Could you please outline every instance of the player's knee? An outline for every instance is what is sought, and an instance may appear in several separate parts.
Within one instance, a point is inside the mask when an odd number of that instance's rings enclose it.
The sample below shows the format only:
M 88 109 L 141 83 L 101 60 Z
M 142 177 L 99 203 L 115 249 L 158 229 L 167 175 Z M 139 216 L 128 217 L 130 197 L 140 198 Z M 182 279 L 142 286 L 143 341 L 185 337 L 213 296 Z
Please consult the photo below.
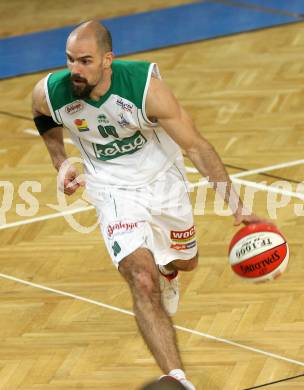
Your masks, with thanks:
M 119 270 L 124 277 L 127 281 L 130 287 L 132 294 L 137 298 L 152 298 L 156 297 L 159 293 L 159 275 L 157 270 L 155 264 L 153 257 L 149 251 L 144 249 L 139 249 L 132 254 L 126 257 L 122 262 L 119 268 Z
M 151 300 L 158 299 L 158 295 L 160 294 L 159 284 L 159 280 L 152 275 L 149 271 L 143 269 L 139 270 L 134 270 L 132 280 L 131 289 L 136 297 L 137 299 Z

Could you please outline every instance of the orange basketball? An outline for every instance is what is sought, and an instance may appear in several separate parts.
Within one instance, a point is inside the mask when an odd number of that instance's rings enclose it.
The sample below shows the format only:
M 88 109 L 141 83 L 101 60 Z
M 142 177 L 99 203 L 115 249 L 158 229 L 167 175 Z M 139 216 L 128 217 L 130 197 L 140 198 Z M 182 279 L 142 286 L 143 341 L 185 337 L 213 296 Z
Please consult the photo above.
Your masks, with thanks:
M 257 283 L 275 279 L 283 273 L 287 266 L 289 258 L 289 249 L 285 238 L 276 227 L 270 224 L 261 223 L 247 225 L 239 230 L 233 237 L 229 246 L 229 260 L 233 271 L 242 278 Z

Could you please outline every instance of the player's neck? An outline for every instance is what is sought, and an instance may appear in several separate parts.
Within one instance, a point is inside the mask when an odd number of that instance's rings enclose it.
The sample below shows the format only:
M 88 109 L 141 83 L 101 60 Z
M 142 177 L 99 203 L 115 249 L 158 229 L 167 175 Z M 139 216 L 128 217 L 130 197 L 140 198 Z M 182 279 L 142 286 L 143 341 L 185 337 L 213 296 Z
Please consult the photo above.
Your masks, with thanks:
M 111 80 L 112 72 L 111 68 L 106 71 L 105 70 L 104 76 L 101 82 L 98 84 L 96 86 L 92 91 L 90 95 L 90 98 L 93 100 L 99 100 L 101 96 L 105 95 L 107 93 L 111 86 Z

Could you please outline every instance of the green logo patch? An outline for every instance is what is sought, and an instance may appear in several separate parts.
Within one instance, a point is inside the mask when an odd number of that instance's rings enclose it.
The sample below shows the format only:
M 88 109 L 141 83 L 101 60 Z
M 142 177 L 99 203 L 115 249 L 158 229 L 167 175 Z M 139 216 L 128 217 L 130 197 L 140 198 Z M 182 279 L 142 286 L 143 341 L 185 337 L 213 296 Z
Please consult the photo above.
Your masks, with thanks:
M 114 126 L 104 126 L 98 125 L 98 129 L 103 138 L 107 138 L 109 135 L 115 137 L 115 138 L 119 138 L 119 136 Z
M 121 252 L 121 248 L 117 241 L 115 241 L 112 247 L 113 252 L 115 257 Z
M 98 144 L 93 144 L 94 151 L 97 159 L 105 161 L 109 160 L 125 155 L 132 154 L 141 149 L 147 141 L 147 140 L 139 130 L 135 134 L 130 137 L 128 137 L 108 143 L 104 145 Z
M 106 116 L 107 115 L 101 114 L 97 117 L 99 123 L 104 123 L 108 124 L 109 122 Z

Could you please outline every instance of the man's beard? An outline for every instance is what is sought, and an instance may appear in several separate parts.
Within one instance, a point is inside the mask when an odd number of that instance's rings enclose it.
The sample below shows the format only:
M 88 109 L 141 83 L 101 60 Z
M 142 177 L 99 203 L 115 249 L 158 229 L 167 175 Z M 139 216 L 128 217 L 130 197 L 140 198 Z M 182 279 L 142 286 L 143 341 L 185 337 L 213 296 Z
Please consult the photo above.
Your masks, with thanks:
M 84 98 L 89 98 L 92 91 L 95 87 L 97 85 L 92 85 L 88 83 L 86 79 L 81 77 L 77 75 L 72 75 L 70 80 L 71 82 L 71 88 L 74 95 L 79 98 L 86 99 Z M 78 85 L 77 85 L 72 82 L 74 81 L 80 81 L 83 83 Z

